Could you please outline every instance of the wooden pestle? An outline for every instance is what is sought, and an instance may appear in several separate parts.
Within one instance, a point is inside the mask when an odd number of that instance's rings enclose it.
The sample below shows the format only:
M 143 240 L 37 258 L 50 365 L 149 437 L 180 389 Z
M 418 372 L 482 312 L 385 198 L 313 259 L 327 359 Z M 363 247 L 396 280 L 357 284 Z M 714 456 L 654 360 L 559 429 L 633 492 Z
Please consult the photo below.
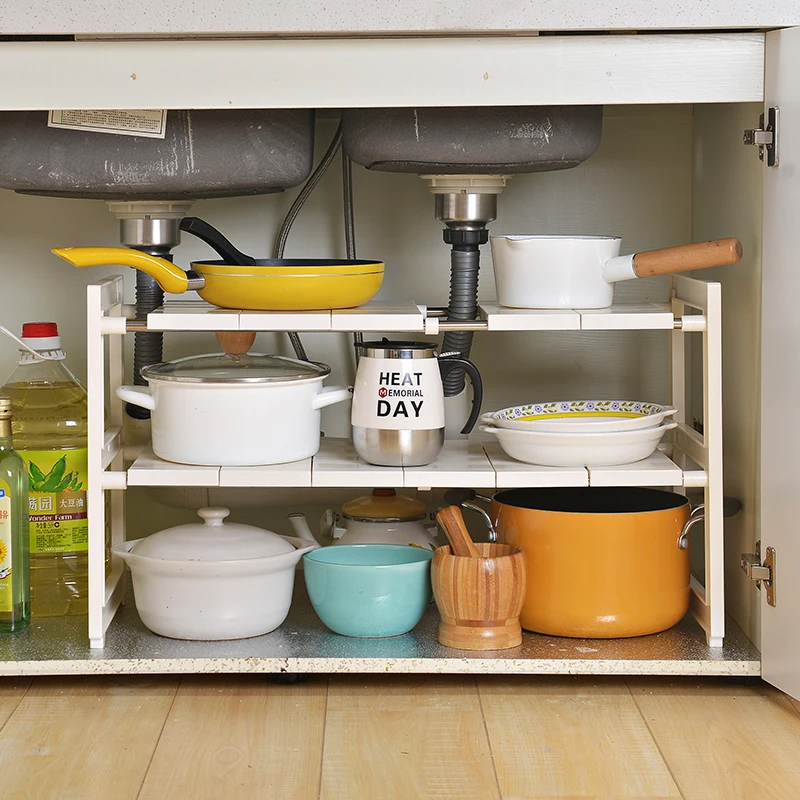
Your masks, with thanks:
M 450 543 L 452 552 L 455 556 L 475 558 L 481 558 L 481 555 L 473 542 L 465 524 L 461 510 L 458 506 L 452 505 L 440 510 L 437 514 L 437 520 L 445 532 Z
M 216 336 L 218 343 L 227 354 L 236 355 L 241 355 L 247 353 L 254 343 L 256 335 L 256 331 L 240 331 L 217 331 Z

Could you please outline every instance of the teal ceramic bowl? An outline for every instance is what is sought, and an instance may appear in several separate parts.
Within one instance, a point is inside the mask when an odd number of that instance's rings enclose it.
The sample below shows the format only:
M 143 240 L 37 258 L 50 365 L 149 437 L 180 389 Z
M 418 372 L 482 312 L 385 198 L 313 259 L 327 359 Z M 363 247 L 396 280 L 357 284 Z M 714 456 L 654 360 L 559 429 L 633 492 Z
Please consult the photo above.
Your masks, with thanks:
M 308 593 L 315 611 L 326 626 L 335 632 L 346 636 L 371 638 L 397 636 L 408 632 L 419 622 L 431 599 L 430 568 L 433 552 L 415 547 L 402 545 L 364 544 L 360 545 L 339 545 L 316 549 L 305 554 L 303 569 Z

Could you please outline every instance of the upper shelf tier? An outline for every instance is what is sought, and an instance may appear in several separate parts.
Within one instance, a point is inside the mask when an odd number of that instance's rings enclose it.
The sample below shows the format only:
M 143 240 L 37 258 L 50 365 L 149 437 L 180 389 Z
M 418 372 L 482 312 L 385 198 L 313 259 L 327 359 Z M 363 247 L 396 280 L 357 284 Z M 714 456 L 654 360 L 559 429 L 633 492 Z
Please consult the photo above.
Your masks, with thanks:
M 763 100 L 765 36 L 761 33 L 540 36 L 517 32 L 506 36 L 452 36 L 441 37 L 180 40 L 0 42 L 0 70 L 14 79 L 4 82 L 0 110 L 95 109 L 195 109 L 388 107 L 704 103 L 759 102 Z M 471 19 L 459 7 L 458 20 Z M 746 25 L 741 16 L 730 25 Z M 142 16 L 152 32 L 150 16 Z M 522 4 L 513 4 L 515 18 Z
M 371 302 L 358 308 L 334 311 L 278 312 L 237 311 L 217 308 L 202 301 L 182 301 L 166 302 L 163 307 L 148 315 L 147 324 L 150 331 L 208 331 L 231 330 L 270 331 L 348 331 L 385 333 L 390 332 L 416 332 L 434 335 L 440 333 L 439 317 L 427 316 L 425 308 L 410 301 L 393 303 Z M 598 330 L 673 330 L 674 317 L 668 304 L 643 303 L 614 306 L 608 309 L 576 310 L 532 310 L 504 308 L 492 303 L 480 304 L 480 323 L 475 328 L 495 331 Z
M 343 487 L 440 488 L 466 486 L 481 489 L 570 486 L 703 486 L 706 481 L 705 473 L 689 463 L 685 470 L 660 451 L 634 464 L 610 467 L 547 467 L 525 464 L 509 458 L 495 441 L 468 439 L 446 442 L 443 451 L 431 465 L 407 468 L 374 466 L 366 463 L 356 454 L 351 440 L 324 437 L 317 456 L 301 461 L 270 466 L 232 467 L 182 465 L 164 461 L 156 457 L 148 446 L 127 471 L 127 486 L 255 487 Z

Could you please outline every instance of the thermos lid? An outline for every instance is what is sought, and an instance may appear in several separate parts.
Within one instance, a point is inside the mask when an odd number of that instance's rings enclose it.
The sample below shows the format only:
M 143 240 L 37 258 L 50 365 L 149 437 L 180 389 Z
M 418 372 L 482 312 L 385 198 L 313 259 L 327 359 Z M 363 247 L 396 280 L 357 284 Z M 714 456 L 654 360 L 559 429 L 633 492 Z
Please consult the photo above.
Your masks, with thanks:
M 342 513 L 345 518 L 358 521 L 403 522 L 420 520 L 427 516 L 426 506 L 420 501 L 407 497 L 397 495 L 395 490 L 390 488 L 375 488 L 371 495 L 358 497 L 342 505 Z
M 436 358 L 436 344 L 428 342 L 398 341 L 391 341 L 384 338 L 378 341 L 357 342 L 355 347 L 359 349 L 361 357 L 384 358 L 400 358 L 411 359 Z

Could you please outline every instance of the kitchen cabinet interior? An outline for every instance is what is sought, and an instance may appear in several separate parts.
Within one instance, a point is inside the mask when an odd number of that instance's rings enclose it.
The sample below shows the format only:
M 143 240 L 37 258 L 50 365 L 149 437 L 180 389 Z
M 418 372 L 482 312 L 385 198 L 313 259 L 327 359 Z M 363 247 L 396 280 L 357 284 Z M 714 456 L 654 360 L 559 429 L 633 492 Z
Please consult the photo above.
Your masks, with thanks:
M 759 245 L 762 230 L 760 174 L 755 151 L 741 146 L 741 128 L 756 126 L 754 107 L 764 99 L 763 55 L 781 44 L 781 52 L 800 47 L 794 30 L 779 33 L 665 34 L 642 36 L 499 37 L 487 41 L 455 37 L 437 50 L 429 40 L 359 40 L 268 42 L 41 42 L 0 44 L 0 62 L 22 75 L 2 101 L 4 108 L 258 107 L 271 106 L 334 108 L 347 106 L 601 103 L 611 108 L 622 105 L 664 107 L 693 103 L 693 152 L 686 154 L 692 174 L 689 222 L 694 240 L 732 234 L 746 225 L 750 247 Z M 758 321 L 752 273 L 760 265 L 757 256 L 749 262 L 750 276 L 737 269 L 712 276 L 722 284 L 723 299 L 726 476 L 735 476 L 733 490 L 726 481 L 726 493 L 739 495 L 745 506 L 741 517 L 725 524 L 735 534 L 726 545 L 726 595 L 737 624 L 729 626 L 722 650 L 706 646 L 700 627 L 689 621 L 658 639 L 688 657 L 681 666 L 668 666 L 669 658 L 648 658 L 646 640 L 605 643 L 598 650 L 611 653 L 613 646 L 632 654 L 624 667 L 618 658 L 567 660 L 528 660 L 524 668 L 512 660 L 444 658 L 443 671 L 498 669 L 536 672 L 545 670 L 705 672 L 751 674 L 761 669 L 761 659 L 745 637 L 758 640 L 760 619 L 773 610 L 757 608 L 763 600 L 738 569 L 739 553 L 752 546 L 758 533 L 758 460 L 754 422 L 759 400 L 752 387 L 758 373 L 750 353 L 737 365 L 737 319 Z M 538 322 L 525 315 L 498 308 L 488 299 L 483 304 L 486 343 L 496 336 L 503 347 L 534 330 L 554 336 L 598 337 L 623 328 L 643 329 L 642 335 L 668 337 L 674 311 L 660 302 L 626 313 L 597 314 L 570 312 Z M 428 316 L 415 303 L 430 302 L 427 297 L 416 298 L 367 324 L 365 330 L 437 333 L 437 318 Z M 82 643 L 84 667 L 66 666 L 58 660 L 26 658 L 20 642 L 0 647 L 2 670 L 75 671 L 104 663 L 101 650 L 91 651 Z M 208 312 L 181 306 L 176 312 L 169 304 L 147 323 L 168 331 L 217 330 L 223 314 L 207 320 Z M 143 642 L 150 634 L 134 627 L 119 631 L 118 640 L 144 652 L 200 652 L 193 643 Z M 144 452 L 127 474 L 112 464 L 129 485 L 153 485 L 164 471 Z M 322 332 L 355 330 L 350 314 L 322 314 L 305 329 Z M 464 481 L 463 472 L 448 468 L 446 457 L 438 474 L 404 484 L 423 488 Z M 357 479 L 334 466 L 329 470 L 328 485 L 380 485 L 369 471 Z M 168 483 L 207 488 L 214 479 L 190 469 L 177 468 Z M 647 466 L 656 470 L 648 485 L 675 485 L 664 479 L 680 470 L 684 478 L 702 470 L 683 470 L 662 460 Z M 314 485 L 315 470 L 300 465 L 281 471 L 292 486 Z M 481 489 L 499 485 L 491 458 L 486 456 L 491 468 L 472 470 L 469 484 Z M 203 664 L 175 662 L 174 669 L 240 669 L 220 655 Z M 250 474 L 217 472 L 217 486 L 260 485 Z M 441 67 L 462 54 L 475 67 L 444 81 Z M 110 364 L 115 364 L 123 346 L 119 320 L 109 324 Z M 363 652 L 381 652 L 394 665 L 401 657 L 390 642 L 381 647 L 370 643 Z M 362 669 L 356 642 L 347 642 L 348 661 L 345 669 Z M 109 631 L 107 648 L 116 647 L 115 626 L 136 616 L 126 607 Z M 363 81 L 363 59 L 371 56 L 380 80 Z M 279 664 L 282 670 L 311 671 L 309 664 L 300 659 Z M 783 576 L 800 569 L 800 557 L 780 561 Z M 141 670 L 165 670 L 165 664 L 142 655 Z M 295 321 L 272 319 L 270 330 L 288 330 Z M 291 626 L 281 636 L 280 645 L 304 634 Z M 122 504 L 115 498 L 112 511 L 117 528 L 122 522 Z M 174 66 L 176 80 L 163 81 L 163 64 Z M 507 480 L 528 480 L 520 468 L 506 472 Z M 556 77 L 548 67 L 554 58 L 565 67 Z M 224 319 L 235 330 L 243 324 L 232 314 Z M 263 671 L 274 671 L 279 661 L 262 661 Z M 337 443 L 321 455 L 335 460 Z M 787 640 L 786 627 L 798 623 L 790 617 L 780 625 Z M 90 349 L 99 345 L 90 338 L 88 359 L 101 357 Z M 789 145 L 783 150 L 784 164 L 792 164 Z M 782 261 L 765 266 L 779 276 Z M 553 78 L 547 81 L 520 78 L 545 74 Z M 266 319 L 248 323 L 267 330 Z M 641 481 L 643 472 L 637 472 L 625 480 Z M 243 653 L 247 643 L 237 643 L 236 653 Z M 425 640 L 436 650 L 433 633 Z M 767 238 L 768 226 L 765 214 L 762 231 Z M 711 421 L 707 410 L 701 418 L 706 425 Z M 406 300 L 396 293 L 386 300 Z M 673 363 L 673 385 L 679 370 Z M 414 647 L 428 647 L 415 638 Z M 106 443 L 111 453 L 113 434 Z M 591 191 L 602 185 L 596 178 Z M 157 72 L 147 65 L 160 63 Z M 624 171 L 624 160 L 614 166 Z M 712 358 L 714 369 L 723 364 Z

